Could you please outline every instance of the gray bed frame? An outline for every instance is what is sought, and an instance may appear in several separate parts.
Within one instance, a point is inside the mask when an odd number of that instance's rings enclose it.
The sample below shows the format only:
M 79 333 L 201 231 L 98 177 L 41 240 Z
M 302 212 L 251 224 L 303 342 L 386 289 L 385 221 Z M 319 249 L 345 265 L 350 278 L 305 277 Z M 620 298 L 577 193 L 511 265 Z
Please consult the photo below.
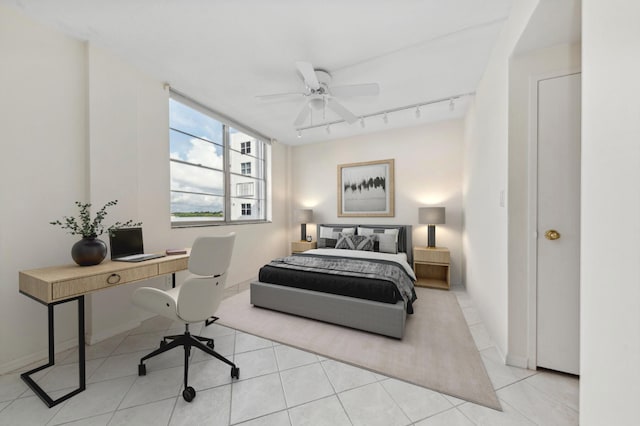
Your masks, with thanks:
M 250 301 L 255 306 L 283 312 L 375 333 L 400 339 L 403 338 L 406 318 L 404 302 L 400 301 L 395 304 L 385 303 L 326 293 L 254 281 L 250 285 Z M 317 226 L 340 227 L 395 228 L 399 229 L 398 238 L 398 250 L 407 254 L 408 263 L 412 265 L 412 240 L 411 225 L 364 225 L 344 224 L 339 225 L 321 224 Z

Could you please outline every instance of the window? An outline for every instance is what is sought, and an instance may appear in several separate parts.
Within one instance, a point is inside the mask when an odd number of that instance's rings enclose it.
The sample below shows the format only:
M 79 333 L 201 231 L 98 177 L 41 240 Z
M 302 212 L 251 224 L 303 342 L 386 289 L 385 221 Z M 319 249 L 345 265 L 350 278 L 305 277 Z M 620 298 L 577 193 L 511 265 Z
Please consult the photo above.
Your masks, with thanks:
M 252 197 L 254 194 L 254 186 L 253 182 L 245 182 L 243 183 L 238 183 L 236 186 L 236 196 L 239 197 Z
M 251 154 L 251 142 L 249 141 L 245 141 L 247 142 L 241 142 L 241 154 Z
M 172 92 L 169 102 L 170 124 L 170 206 L 171 222 L 173 227 L 213 225 L 252 221 L 268 221 L 268 202 L 267 182 L 270 169 L 266 161 L 270 158 L 270 145 L 264 142 L 266 138 L 249 131 L 200 105 L 184 97 Z

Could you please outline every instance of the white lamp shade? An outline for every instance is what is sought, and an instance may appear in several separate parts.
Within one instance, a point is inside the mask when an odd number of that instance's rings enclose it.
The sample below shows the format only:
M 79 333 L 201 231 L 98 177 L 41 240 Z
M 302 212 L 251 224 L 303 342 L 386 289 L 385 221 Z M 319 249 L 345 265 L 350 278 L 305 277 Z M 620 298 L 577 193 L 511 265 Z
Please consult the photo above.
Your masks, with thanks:
M 419 210 L 419 224 L 445 224 L 445 207 L 420 207 Z
M 296 223 L 306 224 L 307 223 L 311 223 L 313 219 L 313 210 L 311 209 L 298 209 L 295 213 L 295 219 Z

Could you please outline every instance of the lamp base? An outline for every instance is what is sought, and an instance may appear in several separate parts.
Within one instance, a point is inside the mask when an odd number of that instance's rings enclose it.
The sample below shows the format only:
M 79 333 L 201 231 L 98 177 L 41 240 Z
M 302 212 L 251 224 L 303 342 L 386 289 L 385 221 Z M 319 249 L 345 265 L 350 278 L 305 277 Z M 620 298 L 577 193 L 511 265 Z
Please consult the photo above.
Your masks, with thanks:
M 306 241 L 306 224 L 301 224 L 301 241 Z
M 436 247 L 435 238 L 435 225 L 428 225 L 428 234 L 427 247 L 430 248 L 434 248 Z

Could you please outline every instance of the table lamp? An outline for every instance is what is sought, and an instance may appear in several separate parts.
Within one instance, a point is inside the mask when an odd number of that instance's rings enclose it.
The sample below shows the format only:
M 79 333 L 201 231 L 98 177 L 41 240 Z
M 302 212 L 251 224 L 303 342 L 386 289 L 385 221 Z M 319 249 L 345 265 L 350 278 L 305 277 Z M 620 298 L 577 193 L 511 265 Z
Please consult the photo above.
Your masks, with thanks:
M 306 241 L 306 224 L 312 222 L 313 210 L 311 209 L 297 209 L 295 218 L 296 222 L 301 224 L 301 241 Z
M 419 224 L 428 224 L 428 234 L 427 247 L 434 248 L 436 247 L 435 238 L 435 224 L 445 224 L 445 207 L 420 207 L 419 210 Z

